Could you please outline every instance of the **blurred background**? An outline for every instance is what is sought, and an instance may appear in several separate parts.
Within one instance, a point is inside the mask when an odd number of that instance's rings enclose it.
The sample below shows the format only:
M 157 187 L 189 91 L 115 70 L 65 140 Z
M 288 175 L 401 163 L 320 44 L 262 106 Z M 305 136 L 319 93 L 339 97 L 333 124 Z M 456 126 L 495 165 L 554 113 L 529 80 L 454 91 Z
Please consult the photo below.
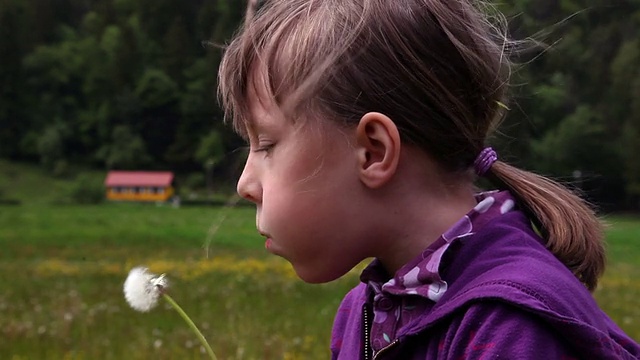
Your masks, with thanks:
M 242 168 L 244 143 L 225 125 L 215 96 L 217 69 L 222 53 L 218 46 L 226 43 L 243 20 L 247 2 L 235 0 L 0 0 L 0 359 L 89 359 L 204 358 L 204 354 L 176 314 L 163 307 L 150 314 L 136 314 L 125 305 L 121 287 L 129 268 L 142 263 L 173 278 L 174 298 L 195 318 L 221 359 L 326 359 L 332 316 L 343 294 L 358 281 L 357 271 L 334 283 L 320 286 L 301 284 L 284 261 L 264 254 L 261 238 L 254 233 L 254 210 L 233 197 L 235 182 Z M 502 158 L 521 167 L 551 176 L 579 190 L 597 207 L 608 223 L 609 269 L 595 295 L 604 310 L 635 339 L 640 340 L 640 241 L 640 100 L 640 0 L 503 0 L 496 6 L 508 16 L 512 38 L 535 38 L 543 44 L 517 57 L 507 118 L 492 141 Z M 106 175 L 113 170 L 172 172 L 170 201 L 107 201 Z

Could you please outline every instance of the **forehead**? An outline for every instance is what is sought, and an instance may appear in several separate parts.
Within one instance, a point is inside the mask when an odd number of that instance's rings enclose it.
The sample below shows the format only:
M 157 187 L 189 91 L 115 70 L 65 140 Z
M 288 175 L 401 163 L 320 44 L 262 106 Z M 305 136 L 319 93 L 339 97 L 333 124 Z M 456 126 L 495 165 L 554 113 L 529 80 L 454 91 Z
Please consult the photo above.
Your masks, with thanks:
M 219 72 L 219 95 L 225 110 L 225 120 L 231 120 L 235 131 L 244 137 L 249 126 L 255 121 L 250 114 L 249 101 L 258 100 L 265 104 L 267 100 L 274 101 L 290 121 L 306 120 L 309 114 L 325 113 L 327 105 L 318 99 L 319 92 L 331 76 L 333 65 L 343 50 L 344 46 L 336 46 L 335 40 L 342 38 L 349 33 L 344 26 L 338 26 L 342 17 L 332 16 L 343 1 L 336 0 L 310 1 L 306 0 L 268 1 L 225 50 Z M 266 71 L 256 76 L 256 68 Z M 343 28 L 345 32 L 333 33 Z
M 283 107 L 272 89 L 270 85 L 270 78 L 264 67 L 258 66 L 254 66 L 248 77 L 246 91 L 246 110 L 242 125 L 245 130 L 245 134 L 270 127 L 285 125 L 292 125 L 297 131 L 310 123 L 309 119 L 315 118 L 311 111 L 299 113 L 291 111 L 287 112 Z
M 269 89 L 267 76 L 257 67 L 253 68 L 247 81 L 246 101 L 247 103 L 247 113 L 244 120 L 244 126 L 249 131 L 266 126 L 278 121 L 286 121 L 283 113 L 274 97 Z

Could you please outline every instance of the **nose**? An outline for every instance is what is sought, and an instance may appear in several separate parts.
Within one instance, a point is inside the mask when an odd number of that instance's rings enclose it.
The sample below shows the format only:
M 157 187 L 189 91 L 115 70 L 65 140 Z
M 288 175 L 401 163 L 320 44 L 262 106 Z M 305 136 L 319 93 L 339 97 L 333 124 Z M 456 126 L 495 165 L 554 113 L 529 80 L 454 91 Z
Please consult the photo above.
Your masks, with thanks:
M 245 166 L 237 184 L 237 193 L 243 198 L 256 204 L 261 202 L 262 193 L 262 189 L 257 177 L 256 171 L 251 164 L 250 159 L 247 159 Z

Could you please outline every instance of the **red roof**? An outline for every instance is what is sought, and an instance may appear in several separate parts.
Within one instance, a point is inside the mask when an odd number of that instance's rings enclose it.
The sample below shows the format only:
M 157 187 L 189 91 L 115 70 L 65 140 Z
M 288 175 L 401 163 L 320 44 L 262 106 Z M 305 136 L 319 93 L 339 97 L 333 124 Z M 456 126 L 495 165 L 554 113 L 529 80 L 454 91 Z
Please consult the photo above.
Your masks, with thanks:
M 107 175 L 104 183 L 106 187 L 119 186 L 149 186 L 162 187 L 169 186 L 173 180 L 174 174 L 171 172 L 160 172 L 138 171 L 110 171 Z

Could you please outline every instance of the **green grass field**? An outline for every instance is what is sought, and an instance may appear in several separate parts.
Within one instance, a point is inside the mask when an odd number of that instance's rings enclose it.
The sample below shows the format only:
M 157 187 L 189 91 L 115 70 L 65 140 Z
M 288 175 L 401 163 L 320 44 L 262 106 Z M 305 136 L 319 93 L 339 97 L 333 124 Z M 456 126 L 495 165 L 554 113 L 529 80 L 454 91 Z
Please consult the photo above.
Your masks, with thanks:
M 209 207 L 173 207 L 138 204 L 59 205 L 59 192 L 69 185 L 62 181 L 52 180 L 32 169 L 17 168 L 10 164 L 0 162 L 0 186 L 5 195 L 23 201 L 19 206 L 0 206 L 0 359 L 195 359 L 206 358 L 196 341 L 177 313 L 163 304 L 148 314 L 137 313 L 129 308 L 122 295 L 122 285 L 129 269 L 137 265 L 148 265 L 153 272 L 166 272 L 172 282 L 171 294 L 195 320 L 221 359 L 327 359 L 331 323 L 340 299 L 358 281 L 357 270 L 332 284 L 308 285 L 299 280 L 285 261 L 267 254 L 263 249 L 263 241 L 254 231 L 254 209 L 246 207 L 229 209 Z M 611 217 L 608 233 L 610 266 L 595 296 L 605 311 L 636 340 L 640 339 L 640 219 L 630 217 Z M 211 233 L 225 213 L 226 218 L 215 234 Z M 208 250 L 203 246 L 208 239 L 212 239 Z
M 323 359 L 328 357 L 328 337 L 333 315 L 341 297 L 358 279 L 353 275 L 333 284 L 318 286 L 307 285 L 298 280 L 288 264 L 281 259 L 267 255 L 262 248 L 263 241 L 253 232 L 254 216 L 252 208 L 232 209 L 210 245 L 208 259 L 203 247 L 209 228 L 220 215 L 221 209 L 200 207 L 179 209 L 131 204 L 107 204 L 98 206 L 42 206 L 0 207 L 0 322 L 0 353 L 16 359 L 161 359 L 204 358 L 192 335 L 175 312 L 163 306 L 147 314 L 136 313 L 124 302 L 122 286 L 129 268 L 142 264 L 159 273 L 166 272 L 172 281 L 171 293 L 202 329 L 221 359 Z

